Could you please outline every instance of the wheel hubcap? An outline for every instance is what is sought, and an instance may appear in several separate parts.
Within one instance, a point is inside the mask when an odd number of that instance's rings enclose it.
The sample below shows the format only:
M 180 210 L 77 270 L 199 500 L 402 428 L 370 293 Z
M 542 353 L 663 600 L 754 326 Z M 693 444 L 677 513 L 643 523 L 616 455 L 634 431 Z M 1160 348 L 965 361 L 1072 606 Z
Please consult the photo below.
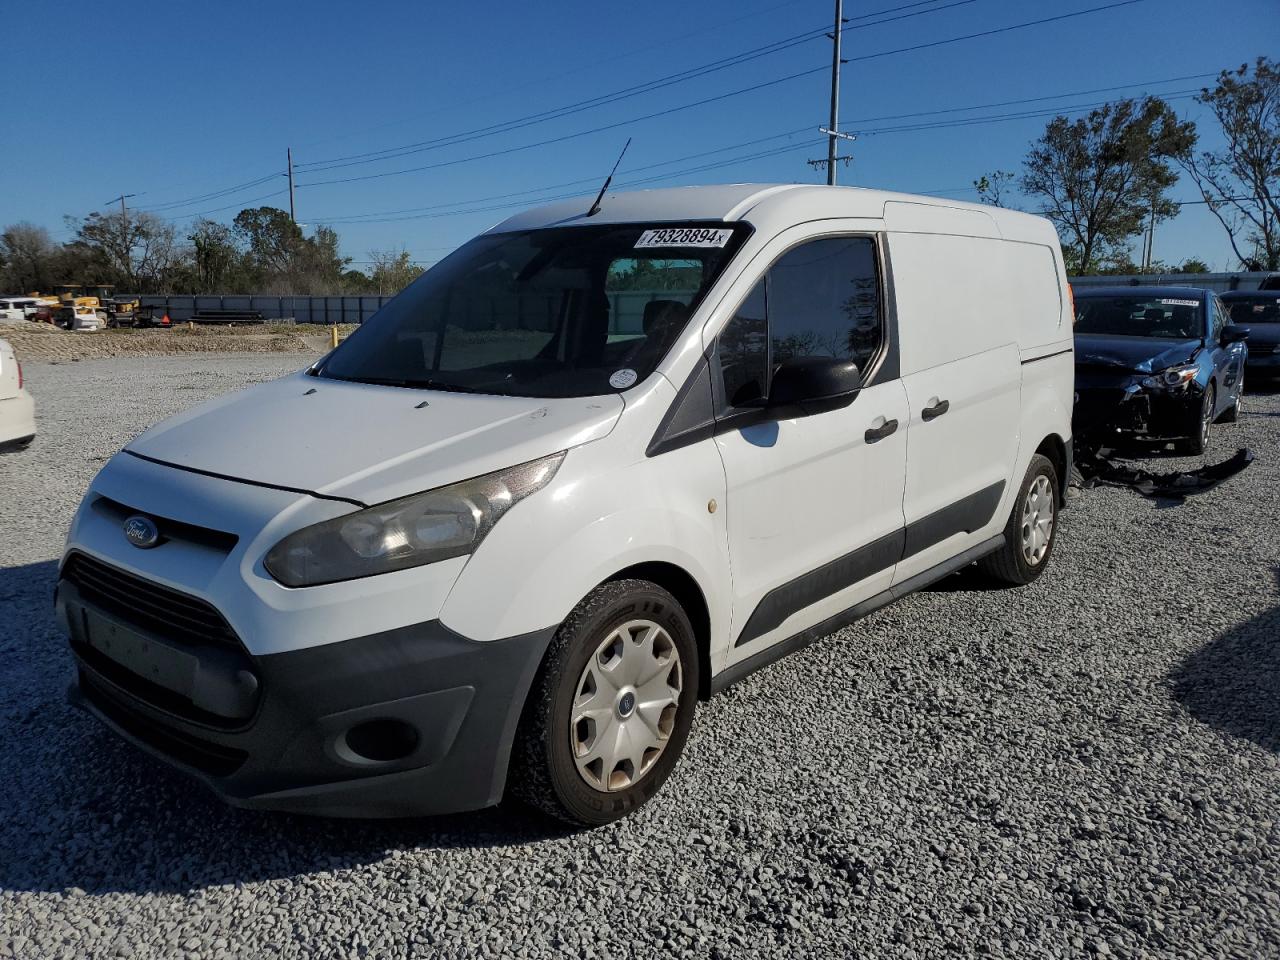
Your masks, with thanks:
M 1021 527 L 1022 549 L 1025 561 L 1032 566 L 1039 564 L 1047 553 L 1052 535 L 1055 509 L 1053 495 L 1047 476 L 1041 474 L 1036 477 L 1028 491 L 1024 504 Z
M 668 744 L 675 722 L 684 678 L 679 651 L 667 631 L 652 621 L 639 618 L 617 627 L 599 644 L 579 677 L 570 719 L 569 735 L 577 770 L 587 784 L 599 792 L 614 792 L 630 788 L 651 770 Z

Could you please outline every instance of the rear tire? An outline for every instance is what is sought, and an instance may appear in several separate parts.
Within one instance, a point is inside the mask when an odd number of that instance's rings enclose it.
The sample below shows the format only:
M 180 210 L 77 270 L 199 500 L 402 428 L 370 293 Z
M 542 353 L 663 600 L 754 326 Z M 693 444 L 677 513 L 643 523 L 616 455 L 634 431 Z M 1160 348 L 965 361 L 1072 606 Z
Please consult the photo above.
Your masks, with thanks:
M 1241 411 L 1241 407 L 1244 383 L 1244 374 L 1242 370 L 1237 379 L 1235 397 L 1232 404 L 1223 414 L 1219 419 L 1219 422 L 1226 423 L 1233 423 L 1238 422 Z
M 978 561 L 979 570 L 993 579 L 1013 585 L 1026 585 L 1038 578 L 1049 563 L 1056 538 L 1059 482 L 1055 467 L 1045 456 L 1037 454 L 1032 457 L 1004 530 L 1005 544 L 1000 549 Z
M 693 719 L 699 681 L 698 653 L 692 627 L 684 610 L 669 592 L 646 580 L 621 580 L 600 585 L 578 604 L 557 631 L 530 690 L 513 749 L 510 783 L 513 795 L 553 817 L 574 825 L 598 826 L 625 816 L 655 795 L 679 760 Z

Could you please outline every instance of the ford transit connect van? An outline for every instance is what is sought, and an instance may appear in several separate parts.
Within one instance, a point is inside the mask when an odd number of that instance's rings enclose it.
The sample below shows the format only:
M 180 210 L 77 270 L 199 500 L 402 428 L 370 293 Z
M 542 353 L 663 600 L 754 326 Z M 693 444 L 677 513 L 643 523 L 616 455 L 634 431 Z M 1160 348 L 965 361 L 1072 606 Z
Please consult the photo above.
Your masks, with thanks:
M 148 430 L 112 459 L 94 480 L 70 530 L 55 601 L 77 662 L 72 698 L 127 739 L 198 777 L 235 805 L 351 816 L 423 814 L 486 807 L 509 791 L 568 821 L 599 825 L 650 799 L 678 762 L 697 702 L 785 654 L 973 561 L 1006 582 L 1027 584 L 1049 565 L 1071 457 L 1072 313 L 1059 242 L 1046 220 L 1005 210 L 853 188 L 734 185 L 609 195 L 592 215 L 587 201 L 557 204 L 514 216 L 446 257 L 309 370 L 209 402 Z

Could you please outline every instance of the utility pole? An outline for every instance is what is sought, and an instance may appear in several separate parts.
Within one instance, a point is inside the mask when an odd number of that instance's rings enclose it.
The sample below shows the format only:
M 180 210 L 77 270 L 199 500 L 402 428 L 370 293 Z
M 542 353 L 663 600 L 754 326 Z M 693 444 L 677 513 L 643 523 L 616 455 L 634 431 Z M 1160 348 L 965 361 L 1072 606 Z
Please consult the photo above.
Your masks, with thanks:
M 294 199 L 294 189 L 293 170 L 290 146 L 287 150 L 287 173 L 289 189 L 290 217 L 292 222 L 296 223 Z
M 827 166 L 827 185 L 836 185 L 836 165 L 838 154 L 838 122 L 841 52 L 841 33 L 843 25 L 842 8 L 842 0 L 835 0 L 834 24 L 832 33 L 833 49 L 829 135 Z
M 103 205 L 112 204 L 118 201 L 120 203 L 122 216 L 122 221 L 127 222 L 127 209 L 125 203 L 126 199 L 135 197 L 136 194 L 124 194 L 105 202 Z
M 846 21 L 842 16 L 843 0 L 835 0 L 834 27 L 829 36 L 833 43 L 833 55 L 831 79 L 831 93 L 829 126 L 818 129 L 828 136 L 828 153 L 826 159 L 808 160 L 807 163 L 815 168 L 826 167 L 828 185 L 836 185 L 836 165 L 842 162 L 847 165 L 852 158 L 848 156 L 840 157 L 838 151 L 838 141 L 842 139 L 853 142 L 856 138 L 849 134 L 841 133 L 838 128 L 840 69 L 843 62 L 841 55 L 841 34 Z
M 1156 195 L 1153 193 L 1151 197 L 1151 207 L 1145 246 L 1143 264 L 1143 272 L 1149 272 L 1153 259 L 1154 228 L 1156 213 Z

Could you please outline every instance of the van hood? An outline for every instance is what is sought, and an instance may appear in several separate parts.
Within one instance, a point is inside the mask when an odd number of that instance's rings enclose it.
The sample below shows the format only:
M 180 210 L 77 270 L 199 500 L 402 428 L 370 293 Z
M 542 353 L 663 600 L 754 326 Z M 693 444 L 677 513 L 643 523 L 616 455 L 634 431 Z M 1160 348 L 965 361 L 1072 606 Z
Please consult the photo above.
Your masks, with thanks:
M 1149 374 L 1190 360 L 1201 346 L 1200 339 L 1177 340 L 1142 337 L 1097 335 L 1076 335 L 1075 340 L 1075 356 L 1077 365 L 1114 368 L 1118 370 Z
M 311 377 L 302 373 L 246 389 L 197 407 L 153 427 L 126 446 L 125 451 L 167 464 L 230 478 L 370 504 L 381 503 L 535 459 L 608 435 L 625 406 L 617 395 L 549 399 L 466 394 L 370 385 Z

